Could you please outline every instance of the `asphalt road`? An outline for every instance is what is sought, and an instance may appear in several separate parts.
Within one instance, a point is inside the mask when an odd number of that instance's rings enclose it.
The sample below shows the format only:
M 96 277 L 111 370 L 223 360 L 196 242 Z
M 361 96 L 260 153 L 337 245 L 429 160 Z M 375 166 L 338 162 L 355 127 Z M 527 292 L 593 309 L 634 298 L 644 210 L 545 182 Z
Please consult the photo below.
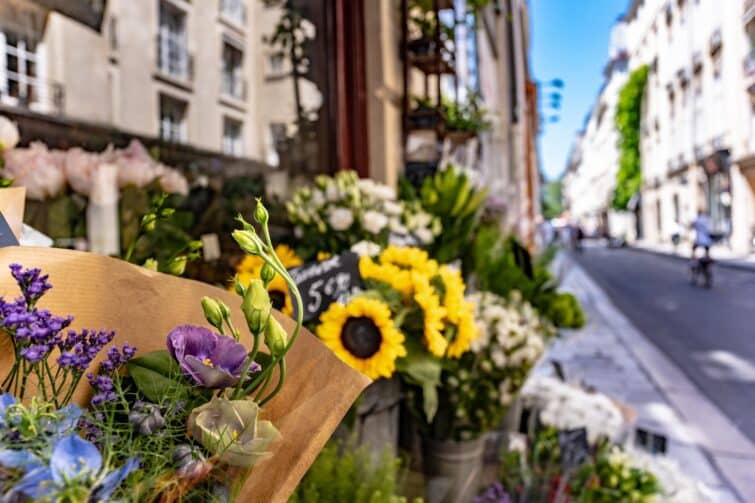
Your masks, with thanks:
M 721 411 L 751 439 L 755 442 L 755 272 L 714 266 L 714 287 L 709 290 L 691 286 L 688 281 L 687 264 L 685 260 L 628 249 L 585 248 L 582 252 L 573 252 L 572 256 L 602 288 L 613 302 L 633 323 L 643 333 L 681 369 Z

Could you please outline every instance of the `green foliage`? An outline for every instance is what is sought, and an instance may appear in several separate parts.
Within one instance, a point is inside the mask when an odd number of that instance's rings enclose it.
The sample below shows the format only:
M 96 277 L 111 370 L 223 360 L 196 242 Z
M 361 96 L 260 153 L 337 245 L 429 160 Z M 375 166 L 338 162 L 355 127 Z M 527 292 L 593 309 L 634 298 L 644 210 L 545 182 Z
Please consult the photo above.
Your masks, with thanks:
M 474 274 L 479 290 L 492 292 L 507 298 L 515 290 L 521 292 L 523 299 L 529 302 L 544 316 L 558 328 L 581 328 L 585 321 L 584 314 L 576 298 L 571 294 L 558 292 L 556 282 L 549 270 L 546 260 L 533 261 L 529 253 L 514 237 L 504 235 L 496 224 L 488 223 L 480 226 L 465 264 L 465 272 Z
M 331 442 L 321 452 L 290 499 L 288 503 L 325 503 L 338 502 L 361 503 L 405 503 L 407 499 L 399 495 L 402 471 L 401 461 L 386 450 L 378 461 L 372 459 L 369 450 L 364 447 L 356 448 L 350 443 Z
M 556 180 L 547 182 L 543 188 L 541 202 L 542 215 L 547 219 L 555 218 L 559 216 L 563 213 L 563 205 L 562 182 L 561 180 Z
M 487 195 L 487 191 L 475 187 L 470 177 L 461 170 L 450 165 L 445 170 L 425 179 L 419 193 L 407 182 L 401 182 L 399 192 L 402 199 L 408 200 L 419 199 L 425 211 L 440 218 L 443 231 L 435 240 L 429 251 L 432 257 L 443 263 L 448 263 L 462 256 L 472 241 L 474 230 L 478 225 Z
M 479 106 L 480 95 L 476 93 L 470 93 L 467 103 L 457 103 L 451 100 L 444 100 L 443 105 L 443 109 L 446 119 L 446 126 L 449 131 L 471 133 L 476 134 L 490 128 L 491 124 L 487 117 L 487 110 Z
M 619 164 L 613 202 L 613 208 L 620 210 L 626 209 L 629 202 L 633 195 L 639 191 L 641 184 L 641 166 L 640 143 L 642 104 L 647 77 L 648 68 L 646 64 L 632 72 L 627 82 L 620 92 L 615 117 L 615 125 L 619 135 L 618 146 L 620 151 Z

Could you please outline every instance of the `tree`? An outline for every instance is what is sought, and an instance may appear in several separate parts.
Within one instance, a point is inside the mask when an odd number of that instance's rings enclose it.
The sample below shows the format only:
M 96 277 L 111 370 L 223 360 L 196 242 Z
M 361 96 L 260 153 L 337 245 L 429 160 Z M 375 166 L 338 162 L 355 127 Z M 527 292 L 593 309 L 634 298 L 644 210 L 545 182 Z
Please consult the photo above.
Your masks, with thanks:
M 620 210 L 625 210 L 631 198 L 641 189 L 641 173 L 640 136 L 642 113 L 642 103 L 647 79 L 648 67 L 644 65 L 631 73 L 627 82 L 620 91 L 615 117 L 615 124 L 619 137 L 617 145 L 619 149 L 619 166 L 613 200 L 613 208 Z
M 555 218 L 562 214 L 563 210 L 563 205 L 562 184 L 561 180 L 555 180 L 546 183 L 543 188 L 541 202 L 541 208 L 543 216 L 548 219 Z

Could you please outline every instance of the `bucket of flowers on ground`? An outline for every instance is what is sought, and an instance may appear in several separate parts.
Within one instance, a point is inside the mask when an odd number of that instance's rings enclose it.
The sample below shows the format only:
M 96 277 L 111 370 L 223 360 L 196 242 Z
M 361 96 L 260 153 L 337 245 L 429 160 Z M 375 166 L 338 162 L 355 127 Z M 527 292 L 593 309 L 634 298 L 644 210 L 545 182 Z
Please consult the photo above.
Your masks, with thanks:
M 11 271 L 0 279 L 0 326 L 0 383 L 0 490 L 11 501 L 39 500 L 64 501 L 286 501 L 299 480 L 369 379 L 343 365 L 302 326 L 300 313 L 295 322 L 272 309 L 266 287 L 277 277 L 285 279 L 295 304 L 301 303 L 298 290 L 275 252 L 267 230 L 267 213 L 260 202 L 255 213 L 257 228 L 242 219 L 243 228 L 233 233 L 243 250 L 262 259 L 261 278 L 235 284 L 237 295 L 200 283 L 169 276 L 106 257 L 72 251 L 14 247 L 0 249 L 0 267 Z

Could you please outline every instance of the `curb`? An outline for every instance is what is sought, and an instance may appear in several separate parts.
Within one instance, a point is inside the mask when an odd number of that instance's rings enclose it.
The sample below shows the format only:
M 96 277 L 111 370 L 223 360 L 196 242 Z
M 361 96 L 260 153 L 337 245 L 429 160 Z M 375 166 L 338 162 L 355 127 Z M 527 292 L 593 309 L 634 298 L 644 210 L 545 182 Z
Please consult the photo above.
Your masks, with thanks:
M 602 318 L 614 320 L 612 330 L 669 405 L 694 433 L 694 444 L 708 460 L 724 485 L 742 502 L 748 501 L 746 495 L 751 494 L 755 480 L 749 470 L 744 474 L 731 460 L 755 460 L 755 445 L 697 388 L 674 362 L 638 329 L 618 308 L 588 272 L 567 254 L 562 264 L 584 278 L 589 286 L 590 294 L 596 298 L 595 306 Z M 650 250 L 639 250 L 683 260 L 689 259 Z
M 739 270 L 750 272 L 755 272 L 755 263 L 748 263 L 733 259 L 714 259 L 714 265 L 724 267 L 728 269 Z M 651 249 L 632 245 L 627 245 L 624 249 L 641 252 L 661 257 L 670 258 L 678 261 L 687 262 L 691 259 L 681 255 Z

